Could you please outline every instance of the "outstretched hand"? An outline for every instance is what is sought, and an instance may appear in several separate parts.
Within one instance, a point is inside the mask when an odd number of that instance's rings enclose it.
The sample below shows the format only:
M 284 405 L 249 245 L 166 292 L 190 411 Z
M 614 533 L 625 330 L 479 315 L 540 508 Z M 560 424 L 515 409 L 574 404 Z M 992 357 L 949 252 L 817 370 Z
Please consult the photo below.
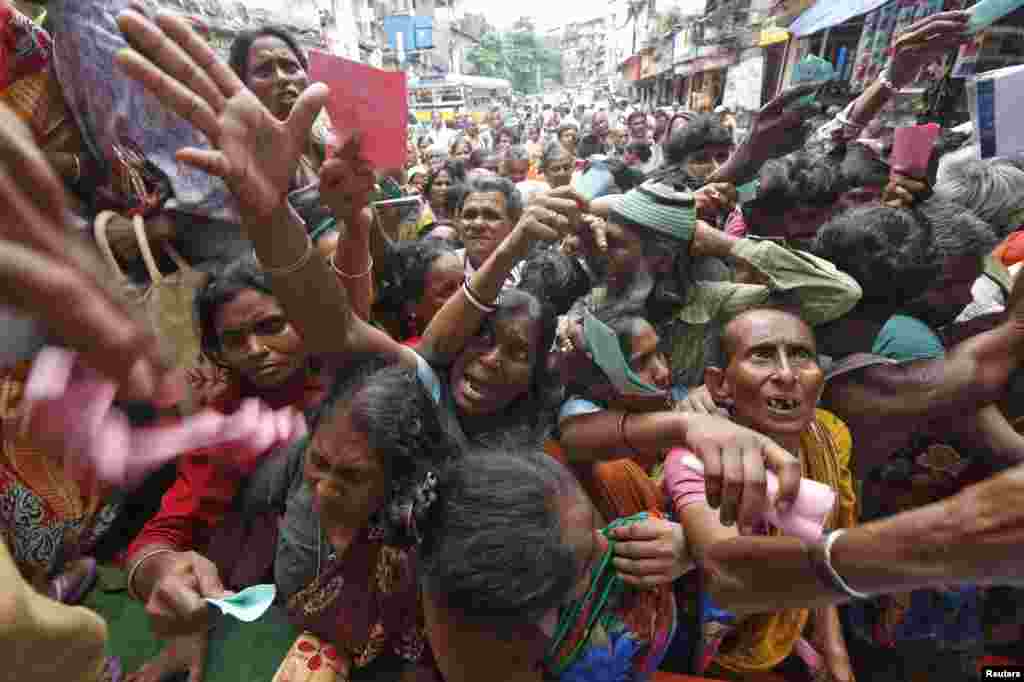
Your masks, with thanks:
M 791 507 L 799 491 L 802 472 L 799 460 L 766 436 L 719 417 L 688 413 L 683 442 L 703 463 L 708 503 L 713 508 L 719 508 L 721 521 L 726 527 L 738 522 L 740 532 L 747 535 L 760 519 L 766 506 L 767 490 L 766 470 L 771 470 L 779 479 L 779 489 L 776 505 L 780 512 L 785 512 Z
M 131 47 L 118 53 L 118 63 L 128 76 L 138 81 L 168 108 L 187 120 L 207 136 L 212 149 L 185 148 L 176 153 L 179 160 L 223 179 L 238 201 L 248 228 L 271 222 L 263 220 L 284 205 L 290 182 L 308 142 L 314 120 L 326 102 L 328 88 L 322 84 L 314 84 L 301 94 L 287 120 L 278 120 L 243 83 L 239 77 L 182 18 L 159 12 L 153 22 L 135 10 L 126 10 L 118 17 L 118 24 Z
M 931 61 L 941 57 L 952 49 L 968 41 L 970 37 L 967 31 L 968 13 L 964 11 L 939 12 L 913 24 L 897 35 L 893 41 L 890 75 L 895 86 L 900 89 L 913 81 L 923 67 Z
M 335 215 L 349 222 L 367 206 L 375 183 L 375 176 L 371 166 L 361 155 L 361 139 L 357 131 L 342 137 L 338 150 L 323 163 L 320 173 L 320 193 L 322 201 L 331 208 Z
M 67 345 L 81 350 L 85 363 L 121 383 L 125 398 L 152 399 L 167 406 L 176 402 L 185 392 L 184 377 L 174 374 L 161 353 L 158 339 L 105 284 L 102 266 L 84 250 L 76 247 L 69 223 L 65 192 L 25 125 L 4 106 L 0 105 L 0 200 L 5 208 L 0 213 L 0 301 L 17 309 L 22 314 L 38 318 Z
M 763 164 L 769 160 L 783 156 L 799 149 L 804 145 L 808 132 L 807 121 L 818 109 L 817 105 L 801 103 L 802 99 L 813 94 L 820 84 L 809 83 L 789 89 L 766 104 L 754 117 L 749 137 L 736 151 L 730 161 L 710 178 L 708 182 L 728 182 L 738 186 L 755 176 Z

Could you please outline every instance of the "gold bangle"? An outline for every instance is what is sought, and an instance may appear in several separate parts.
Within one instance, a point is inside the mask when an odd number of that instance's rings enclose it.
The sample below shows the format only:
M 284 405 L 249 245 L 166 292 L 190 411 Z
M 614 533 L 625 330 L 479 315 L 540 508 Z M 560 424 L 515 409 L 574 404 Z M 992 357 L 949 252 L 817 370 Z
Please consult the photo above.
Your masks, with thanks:
M 80 158 L 78 154 L 72 154 L 72 158 L 74 162 L 75 170 L 74 180 L 72 184 L 76 185 L 80 183 L 82 179 L 82 166 Z
M 136 573 L 142 564 L 149 559 L 160 554 L 167 553 L 176 553 L 176 550 L 165 548 L 159 548 L 146 553 L 137 561 L 133 565 L 128 574 L 127 581 L 127 590 L 129 597 L 138 601 L 142 601 L 141 597 L 134 591 L 133 583 Z
M 374 261 L 371 255 L 369 258 L 369 264 L 367 268 L 364 272 L 357 274 L 350 274 L 343 271 L 336 265 L 335 258 L 336 251 L 334 251 L 328 259 L 329 264 L 335 273 L 341 277 L 348 279 L 358 279 L 369 275 L 372 271 L 374 267 Z
M 627 412 L 623 412 L 619 420 L 618 428 L 620 437 L 626 447 L 631 450 L 634 455 L 639 456 L 642 455 L 629 440 L 626 434 L 626 422 L 631 413 Z
M 288 266 L 277 268 L 273 268 L 265 267 L 260 261 L 256 253 L 256 249 L 253 248 L 252 255 L 257 265 L 268 274 L 278 276 L 292 274 L 302 269 L 311 259 L 314 249 L 314 245 L 311 237 L 307 232 L 307 248 L 303 255 L 294 263 Z

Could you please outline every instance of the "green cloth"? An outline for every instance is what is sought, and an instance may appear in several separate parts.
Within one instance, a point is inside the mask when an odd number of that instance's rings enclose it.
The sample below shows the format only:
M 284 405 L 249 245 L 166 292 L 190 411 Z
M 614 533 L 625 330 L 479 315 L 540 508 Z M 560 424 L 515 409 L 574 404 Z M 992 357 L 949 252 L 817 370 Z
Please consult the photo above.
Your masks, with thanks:
M 696 204 L 692 194 L 677 192 L 670 186 L 653 182 L 647 182 L 621 196 L 611 207 L 611 219 L 622 218 L 629 222 L 643 226 L 660 235 L 686 243 L 691 241 L 695 231 L 696 219 Z
M 647 396 L 663 394 L 661 390 L 647 383 L 633 372 L 623 352 L 616 334 L 612 329 L 599 320 L 589 311 L 584 312 L 584 333 L 588 351 L 596 364 L 609 379 L 620 395 L 629 396 Z
M 212 632 L 204 682 L 270 682 L 299 634 L 288 621 L 283 608 L 274 605 L 259 621 L 246 624 L 229 617 L 217 616 L 216 626 Z M 163 647 L 162 643 L 152 636 L 143 605 L 129 598 L 126 592 L 105 592 L 101 589 L 94 589 L 88 596 L 83 605 L 94 610 L 106 619 L 109 629 L 108 655 L 119 657 L 125 674 L 131 673 L 156 656 Z
M 802 251 L 791 249 L 769 241 L 741 239 L 734 246 L 731 255 L 733 261 L 745 264 L 768 280 L 767 285 L 700 281 L 690 285 L 685 304 L 679 308 L 672 320 L 657 330 L 661 338 L 671 349 L 671 365 L 673 369 L 673 386 L 688 387 L 701 385 L 706 367 L 722 327 L 730 319 L 742 311 L 768 303 L 775 296 L 785 296 L 787 301 L 796 306 L 805 321 L 814 326 L 835 320 L 850 311 L 861 300 L 861 288 L 853 278 L 838 269 L 830 262 Z
M 943 357 L 945 353 L 942 341 L 928 325 L 914 317 L 903 315 L 895 315 L 889 318 L 874 340 L 871 353 L 902 362 Z

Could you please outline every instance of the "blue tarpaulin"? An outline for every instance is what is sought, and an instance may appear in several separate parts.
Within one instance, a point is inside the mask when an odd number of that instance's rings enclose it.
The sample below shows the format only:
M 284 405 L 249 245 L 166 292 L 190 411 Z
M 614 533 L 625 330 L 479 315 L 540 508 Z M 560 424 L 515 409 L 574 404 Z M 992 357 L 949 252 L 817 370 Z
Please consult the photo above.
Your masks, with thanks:
M 837 25 L 857 16 L 868 13 L 884 5 L 889 0 L 817 0 L 816 4 L 805 11 L 790 25 L 788 30 L 796 37 L 800 38 Z

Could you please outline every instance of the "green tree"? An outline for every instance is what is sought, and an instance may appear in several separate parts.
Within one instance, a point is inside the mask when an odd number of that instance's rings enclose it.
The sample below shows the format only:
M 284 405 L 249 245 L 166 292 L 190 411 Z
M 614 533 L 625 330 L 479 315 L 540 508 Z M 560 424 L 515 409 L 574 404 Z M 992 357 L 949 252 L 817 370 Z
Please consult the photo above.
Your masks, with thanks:
M 467 60 L 476 67 L 480 75 L 508 79 L 512 84 L 514 90 L 528 94 L 539 92 L 540 84 L 549 79 L 562 83 L 561 57 L 558 51 L 545 46 L 535 32 L 532 21 L 527 18 L 520 18 L 509 31 L 487 33 L 481 39 L 481 43 L 467 54 Z

